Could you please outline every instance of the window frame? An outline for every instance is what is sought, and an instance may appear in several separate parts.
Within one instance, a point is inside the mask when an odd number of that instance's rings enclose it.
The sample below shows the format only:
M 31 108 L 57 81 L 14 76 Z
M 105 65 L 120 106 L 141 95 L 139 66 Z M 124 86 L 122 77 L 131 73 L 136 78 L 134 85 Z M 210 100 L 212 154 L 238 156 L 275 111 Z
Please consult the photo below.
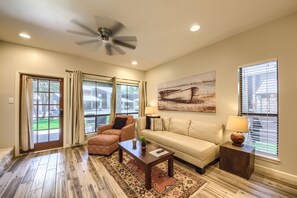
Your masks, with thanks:
M 272 117 L 276 118 L 277 124 L 275 130 L 277 132 L 276 141 L 276 153 L 274 154 L 262 151 L 258 151 L 256 150 L 255 154 L 258 156 L 266 158 L 278 159 L 279 157 L 279 81 L 278 64 L 278 60 L 276 59 L 270 59 L 268 60 L 261 61 L 254 63 L 246 64 L 238 67 L 238 104 L 239 102 L 238 114 L 239 116 L 243 116 L 250 117 L 248 116 L 257 117 L 261 117 L 265 118 Z M 243 71 L 242 73 L 243 68 L 248 67 L 258 66 L 262 64 L 269 63 L 271 62 L 276 62 L 276 80 L 276 89 L 277 93 L 276 94 L 276 102 L 277 108 L 276 106 L 277 113 L 268 113 L 270 112 L 262 113 L 257 113 L 246 111 L 248 112 L 243 112 Z M 246 142 L 245 142 L 245 144 L 255 146 Z

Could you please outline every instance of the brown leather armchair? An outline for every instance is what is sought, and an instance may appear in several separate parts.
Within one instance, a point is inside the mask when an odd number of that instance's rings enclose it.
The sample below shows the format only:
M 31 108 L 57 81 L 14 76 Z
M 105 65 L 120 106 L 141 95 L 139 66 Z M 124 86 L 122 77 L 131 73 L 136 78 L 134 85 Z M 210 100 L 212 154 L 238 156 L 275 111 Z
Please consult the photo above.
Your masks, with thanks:
M 119 135 L 119 141 L 123 141 L 131 139 L 133 139 L 135 135 L 135 120 L 132 115 L 125 116 L 127 115 L 118 115 L 115 117 L 120 117 L 127 118 L 126 125 L 121 129 L 112 129 L 113 125 L 114 124 L 110 124 L 99 126 L 97 129 L 98 136 L 100 134 L 102 134 Z

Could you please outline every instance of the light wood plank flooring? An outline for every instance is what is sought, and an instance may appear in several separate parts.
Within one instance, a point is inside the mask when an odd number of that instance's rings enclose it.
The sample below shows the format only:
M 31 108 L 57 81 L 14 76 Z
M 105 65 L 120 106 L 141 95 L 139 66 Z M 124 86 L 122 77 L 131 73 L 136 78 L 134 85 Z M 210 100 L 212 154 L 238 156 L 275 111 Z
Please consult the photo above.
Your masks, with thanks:
M 2 175 L 0 179 L 0 197 L 84 197 L 100 197 L 104 198 L 115 197 L 125 198 L 125 194 L 110 175 L 98 159 L 98 156 L 94 155 L 89 156 L 85 147 L 81 146 L 70 148 L 63 148 L 55 150 L 29 154 L 29 155 L 16 158 L 12 166 L 7 169 Z M 249 181 L 223 171 L 219 169 L 217 164 L 210 166 L 202 176 L 207 182 L 203 189 L 192 196 L 198 198 L 203 197 L 207 198 L 212 197 L 222 198 L 227 197 L 297 197 L 297 185 L 290 184 L 255 173 L 254 173 Z M 176 160 L 174 162 L 183 166 L 195 174 L 194 167 Z

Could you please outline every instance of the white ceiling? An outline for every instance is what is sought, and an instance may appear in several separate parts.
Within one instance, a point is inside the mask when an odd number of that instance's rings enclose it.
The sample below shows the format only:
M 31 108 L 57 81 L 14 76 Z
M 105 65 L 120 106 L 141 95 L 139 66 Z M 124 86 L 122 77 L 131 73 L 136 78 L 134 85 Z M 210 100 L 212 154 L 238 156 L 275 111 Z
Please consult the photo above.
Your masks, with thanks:
M 61 0 L 0 0 L 0 40 L 22 44 L 80 56 L 113 64 L 141 70 L 146 70 L 184 55 L 210 44 L 276 19 L 297 11 L 297 0 L 291 0 L 175 0 Z M 107 56 L 102 46 L 96 52 L 77 45 L 75 41 L 86 40 L 84 36 L 80 36 L 68 33 L 67 29 L 81 31 L 83 30 L 70 21 L 74 19 L 96 30 L 98 28 L 95 21 L 94 16 L 100 16 L 118 21 L 125 25 L 125 29 L 117 35 L 129 35 L 137 36 L 137 50 L 128 50 L 124 48 L 126 55 L 112 56 Z M 199 32 L 190 32 L 189 28 L 194 22 L 202 25 Z M 21 31 L 28 32 L 33 37 L 29 40 L 21 39 L 18 35 Z M 135 66 L 131 65 L 131 60 L 137 60 L 139 64 Z

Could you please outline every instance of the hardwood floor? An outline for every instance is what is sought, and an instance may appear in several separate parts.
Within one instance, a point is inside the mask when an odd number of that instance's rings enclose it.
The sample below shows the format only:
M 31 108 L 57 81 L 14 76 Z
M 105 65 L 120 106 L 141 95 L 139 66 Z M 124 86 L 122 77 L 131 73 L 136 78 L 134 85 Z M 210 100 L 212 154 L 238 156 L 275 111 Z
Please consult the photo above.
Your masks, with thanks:
M 98 159 L 98 156 L 94 155 L 89 156 L 85 147 L 80 146 L 71 148 L 63 148 L 55 150 L 29 154 L 29 155 L 16 158 L 12 166 L 7 169 L 2 175 L 0 179 L 0 197 L 8 197 L 100 197 L 104 198 L 115 197 L 125 198 L 125 194 L 110 175 Z M 217 197 L 219 198 L 230 197 L 297 197 L 297 185 L 290 184 L 255 173 L 252 176 L 249 181 L 244 179 L 220 170 L 217 163 L 206 169 L 206 173 L 201 176 L 207 181 L 207 185 L 193 196 L 197 198 L 204 197 Z M 197 175 L 193 166 L 174 160 L 174 163 L 177 163 L 185 167 L 190 171 Z

